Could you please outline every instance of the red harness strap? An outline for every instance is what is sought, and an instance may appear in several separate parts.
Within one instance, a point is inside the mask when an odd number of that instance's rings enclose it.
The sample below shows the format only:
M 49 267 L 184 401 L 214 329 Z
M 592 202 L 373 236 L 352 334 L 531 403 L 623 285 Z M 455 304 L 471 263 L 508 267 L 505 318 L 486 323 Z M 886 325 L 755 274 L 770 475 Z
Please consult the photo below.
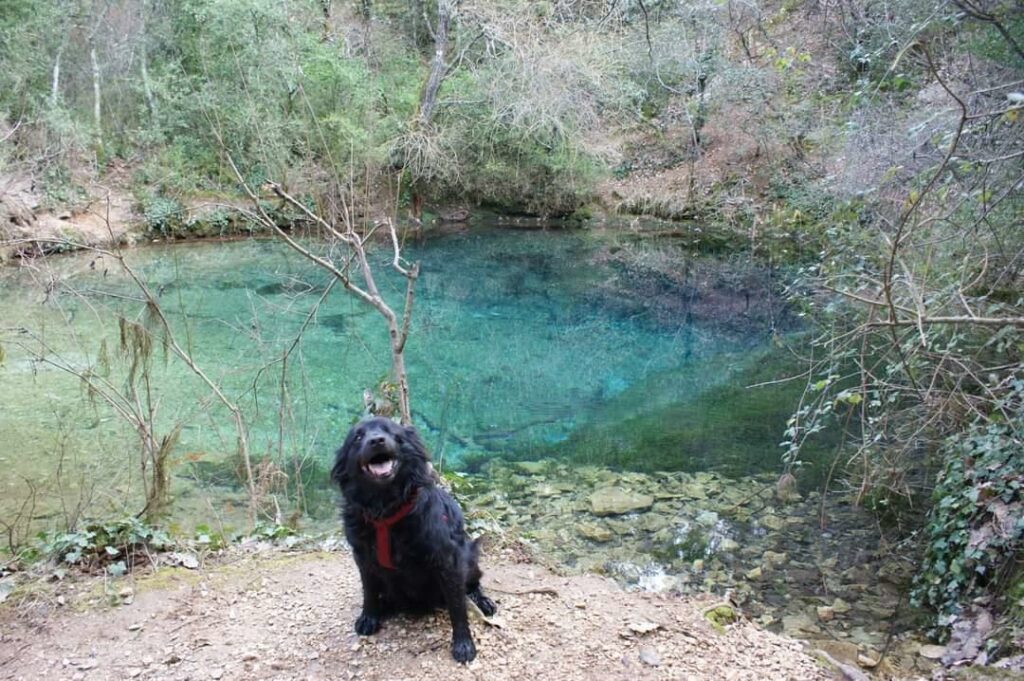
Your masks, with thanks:
M 414 492 L 409 499 L 396 510 L 392 515 L 379 519 L 366 516 L 366 520 L 374 527 L 377 561 L 381 567 L 391 570 L 395 569 L 391 556 L 390 533 L 390 528 L 399 522 L 411 512 L 416 500 L 417 492 Z

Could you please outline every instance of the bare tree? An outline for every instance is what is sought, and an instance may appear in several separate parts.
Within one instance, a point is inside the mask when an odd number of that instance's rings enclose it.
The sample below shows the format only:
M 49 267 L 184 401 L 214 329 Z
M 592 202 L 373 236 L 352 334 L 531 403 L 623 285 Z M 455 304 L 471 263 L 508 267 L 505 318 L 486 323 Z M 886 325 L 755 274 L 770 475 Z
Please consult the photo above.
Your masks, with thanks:
M 388 330 L 391 356 L 391 373 L 397 389 L 398 406 L 401 422 L 407 425 L 412 423 L 407 374 L 404 353 L 409 334 L 416 282 L 419 275 L 419 262 L 408 266 L 403 259 L 396 229 L 390 217 L 378 221 L 363 234 L 358 231 L 351 211 L 346 204 L 342 212 L 340 225 L 331 224 L 288 193 L 277 183 L 267 182 L 265 188 L 298 212 L 304 220 L 323 232 L 331 243 L 343 245 L 345 255 L 337 260 L 329 254 L 319 256 L 283 228 L 268 214 L 258 194 L 247 182 L 229 153 L 227 159 L 239 183 L 252 202 L 253 211 L 246 211 L 247 216 L 280 237 L 293 249 L 335 278 L 350 294 L 376 310 L 384 319 Z M 407 280 L 402 314 L 397 314 L 382 296 L 376 283 L 367 250 L 380 227 L 386 229 L 392 248 L 391 267 Z M 362 283 L 354 281 L 351 270 L 354 263 Z

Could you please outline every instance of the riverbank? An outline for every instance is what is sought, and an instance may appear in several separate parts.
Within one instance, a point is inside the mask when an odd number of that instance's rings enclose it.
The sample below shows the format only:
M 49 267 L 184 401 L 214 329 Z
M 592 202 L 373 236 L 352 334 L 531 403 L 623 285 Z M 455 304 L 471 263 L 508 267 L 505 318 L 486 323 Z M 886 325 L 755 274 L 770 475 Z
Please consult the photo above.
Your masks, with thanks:
M 747 620 L 715 625 L 707 616 L 720 602 L 709 596 L 684 599 L 660 594 L 625 592 L 609 579 L 595 576 L 559 576 L 508 551 L 485 557 L 485 587 L 500 606 L 490 624 L 477 615 L 472 624 L 479 654 L 467 667 L 455 664 L 448 653 L 449 629 L 445 615 L 393 620 L 376 637 L 358 637 L 351 628 L 360 602 L 358 575 L 345 548 L 334 551 L 235 553 L 221 563 L 192 570 L 166 567 L 117 580 L 94 578 L 69 579 L 21 594 L 0 611 L 0 678 L 5 680 L 52 679 L 100 680 L 109 679 L 514 679 L 830 679 L 836 676 L 795 641 L 762 630 Z

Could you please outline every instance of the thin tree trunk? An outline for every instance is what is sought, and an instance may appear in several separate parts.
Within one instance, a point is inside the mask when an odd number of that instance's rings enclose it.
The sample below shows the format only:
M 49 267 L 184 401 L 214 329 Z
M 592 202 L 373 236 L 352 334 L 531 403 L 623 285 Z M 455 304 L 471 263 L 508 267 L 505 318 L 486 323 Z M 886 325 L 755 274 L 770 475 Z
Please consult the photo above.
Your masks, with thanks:
M 98 145 L 102 145 L 102 119 L 100 71 L 95 47 L 90 48 L 90 56 L 92 68 L 94 99 L 94 121 L 95 135 Z
M 153 92 L 148 72 L 148 55 L 146 43 L 147 32 L 146 13 L 146 9 L 147 3 L 144 1 L 140 3 L 141 23 L 141 28 L 139 44 L 140 46 L 140 69 L 144 93 L 151 118 L 155 122 L 157 119 L 158 112 L 156 99 Z
M 55 107 L 58 104 L 60 76 L 60 68 L 63 49 L 63 44 L 57 53 L 52 72 L 51 89 L 51 107 Z
M 147 53 L 144 43 L 141 48 L 140 59 L 140 65 L 144 94 L 146 98 L 149 111 L 152 119 L 156 120 L 158 115 L 158 110 L 156 100 L 152 89 L 147 66 Z

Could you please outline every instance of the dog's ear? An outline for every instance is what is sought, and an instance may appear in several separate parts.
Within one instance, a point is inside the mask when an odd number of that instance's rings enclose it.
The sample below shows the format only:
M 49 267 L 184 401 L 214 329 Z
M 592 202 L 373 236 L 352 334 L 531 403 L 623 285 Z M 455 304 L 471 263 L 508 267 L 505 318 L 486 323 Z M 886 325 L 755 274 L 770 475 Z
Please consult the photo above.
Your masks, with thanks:
M 357 427 L 353 427 L 349 432 L 343 444 L 337 451 L 335 455 L 335 460 L 330 475 L 330 479 L 335 485 L 342 486 L 350 479 L 350 473 L 348 469 L 352 451 L 355 445 L 362 433 L 361 429 Z
M 416 455 L 429 461 L 430 457 L 416 429 L 410 425 L 403 428 L 403 437 L 408 446 L 413 450 Z

